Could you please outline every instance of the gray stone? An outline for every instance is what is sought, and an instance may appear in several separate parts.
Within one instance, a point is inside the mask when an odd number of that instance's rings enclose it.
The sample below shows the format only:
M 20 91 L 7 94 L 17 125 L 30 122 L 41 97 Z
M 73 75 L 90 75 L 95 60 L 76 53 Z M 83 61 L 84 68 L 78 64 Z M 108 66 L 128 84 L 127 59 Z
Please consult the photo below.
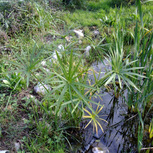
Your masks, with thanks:
M 37 97 L 34 96 L 29 94 L 29 96 L 28 94 L 26 98 L 29 99 L 31 99 L 37 106 L 39 101 L 35 98 Z
M 50 72 L 50 70 L 46 68 L 43 68 L 46 72 Z

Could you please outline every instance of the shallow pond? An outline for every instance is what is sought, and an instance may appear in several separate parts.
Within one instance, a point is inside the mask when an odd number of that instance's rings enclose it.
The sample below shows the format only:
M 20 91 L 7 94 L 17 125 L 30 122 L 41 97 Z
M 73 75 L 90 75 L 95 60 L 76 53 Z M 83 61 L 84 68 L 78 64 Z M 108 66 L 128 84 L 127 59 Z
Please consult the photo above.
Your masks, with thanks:
M 127 152 L 135 153 L 137 149 L 137 141 L 136 137 L 137 131 L 134 130 L 138 129 L 135 126 L 134 122 L 136 122 L 138 116 L 136 115 L 131 116 L 133 117 L 128 117 L 127 113 L 128 109 L 123 99 L 123 98 L 120 97 L 117 99 L 109 93 L 104 92 L 105 95 L 102 98 L 101 104 L 105 106 L 99 114 L 100 117 L 108 121 L 108 124 L 102 121 L 99 121 L 102 126 L 104 129 L 104 133 L 99 129 L 98 134 L 99 132 L 98 136 L 100 137 L 100 141 L 99 142 L 95 142 L 88 147 L 90 147 L 89 151 L 85 151 L 88 153 L 91 153 L 91 148 L 97 146 L 104 149 L 104 150 L 108 149 L 110 153 L 114 153 Z M 94 134 L 92 126 L 87 129 L 86 128 L 86 133 L 84 134 L 86 143 L 85 142 L 85 147 L 87 147 L 94 137 L 93 136 Z M 95 99 L 98 103 L 100 99 Z
M 121 93 L 117 98 L 114 96 L 113 91 L 107 92 L 102 89 L 100 93 L 99 92 L 100 96 L 102 94 L 101 98 L 98 97 L 93 99 L 94 101 L 103 105 L 105 106 L 99 114 L 100 118 L 107 120 L 108 124 L 103 121 L 100 120 L 99 122 L 102 126 L 104 130 L 104 134 L 99 127 L 98 135 L 96 135 L 96 137 L 100 138 L 96 140 L 95 135 L 95 130 L 93 133 L 93 128 L 91 124 L 90 127 L 86 128 L 83 135 L 85 140 L 83 144 L 83 148 L 81 152 L 86 153 L 91 153 L 93 147 L 99 147 L 105 150 L 105 152 L 104 153 L 110 152 L 111 153 L 136 153 L 137 151 L 137 141 L 138 115 L 136 114 L 132 114 L 128 115 L 128 108 L 125 101 L 127 92 L 126 90 Z M 92 68 L 97 72 L 101 72 L 100 77 L 104 75 L 107 70 L 111 69 L 106 60 L 105 62 L 105 59 L 103 63 L 93 63 Z M 89 79 L 90 79 L 93 84 L 94 82 L 94 78 L 92 73 L 89 73 Z M 95 111 L 97 106 L 93 106 L 93 107 Z M 97 76 L 98 78 L 98 73 Z

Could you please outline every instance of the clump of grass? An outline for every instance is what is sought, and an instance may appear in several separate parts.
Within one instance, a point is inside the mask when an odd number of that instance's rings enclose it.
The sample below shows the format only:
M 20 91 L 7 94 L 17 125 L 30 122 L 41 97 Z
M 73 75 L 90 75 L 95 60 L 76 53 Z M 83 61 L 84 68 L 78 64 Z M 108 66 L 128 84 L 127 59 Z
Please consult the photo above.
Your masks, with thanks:
M 143 143 L 144 129 L 145 119 L 148 113 L 146 113 L 146 106 L 149 104 L 150 98 L 152 95 L 153 86 L 151 74 L 152 74 L 152 72 L 153 58 L 149 56 L 152 54 L 152 48 L 153 36 L 152 32 L 148 34 L 147 32 L 146 34 L 144 30 L 143 17 L 142 10 L 140 1 L 138 0 L 137 1 L 137 5 L 138 11 L 140 18 L 141 24 L 138 24 L 138 22 L 136 19 L 135 38 L 135 44 L 134 42 L 135 47 L 133 53 L 134 57 L 133 58 L 134 60 L 137 59 L 137 61 L 135 64 L 136 66 L 140 66 L 145 68 L 141 70 L 140 69 L 140 73 L 145 75 L 146 79 L 142 79 L 138 78 L 137 80 L 134 80 L 134 84 L 135 84 L 140 87 L 141 87 L 142 91 L 141 93 L 136 91 L 132 92 L 128 92 L 128 105 L 133 107 L 134 108 L 130 110 L 132 111 L 133 109 L 134 111 L 139 113 L 140 124 L 139 124 L 138 143 L 138 149 L 139 153 L 142 147 L 143 147 Z M 135 70 L 136 73 L 138 73 L 138 70 Z
M 38 70 L 37 66 L 40 61 L 42 60 L 41 57 L 42 50 L 41 49 L 38 53 L 38 49 L 37 51 L 36 46 L 34 46 L 32 52 L 29 51 L 28 53 L 24 52 L 24 51 L 21 53 L 22 57 L 17 54 L 15 54 L 15 57 L 19 60 L 17 61 L 9 61 L 12 65 L 16 66 L 18 72 L 21 72 L 21 74 L 25 79 L 26 77 L 26 86 L 29 87 L 29 84 L 31 76 Z
M 43 31 L 47 29 L 52 28 L 55 26 L 51 12 L 47 11 L 43 6 L 38 3 L 34 2 L 27 2 L 29 3 L 22 1 L 24 2 L 10 3 L 12 2 L 3 3 L 2 9 L 0 12 L 1 13 L 0 24 L 3 30 L 5 30 L 9 36 L 14 36 L 23 33 L 29 35 L 29 33 L 32 33 L 36 31 Z
M 54 76 L 49 78 L 50 81 L 49 81 L 52 85 L 53 86 L 53 90 L 49 94 L 52 96 L 48 98 L 50 99 L 54 99 L 55 101 L 55 103 L 51 105 L 51 109 L 53 107 L 55 107 L 55 112 L 59 114 L 58 115 L 62 113 L 64 109 L 65 110 L 66 110 L 68 115 L 76 122 L 76 126 L 79 123 L 77 118 L 82 116 L 83 111 L 83 107 L 86 106 L 94 113 L 94 111 L 90 105 L 88 104 L 89 100 L 92 104 L 93 103 L 98 105 L 100 105 L 89 99 L 84 94 L 85 90 L 87 89 L 96 90 L 96 88 L 87 85 L 86 82 L 86 77 L 85 73 L 87 72 L 87 69 L 81 67 L 83 66 L 79 65 L 81 64 L 81 60 L 76 64 L 77 63 L 73 63 L 73 52 L 71 51 L 70 57 L 67 64 L 67 58 L 63 61 L 62 61 L 57 52 L 57 56 L 61 71 L 60 73 L 54 70 L 53 72 Z M 69 66 L 64 66 L 64 65 L 68 65 Z M 52 94 L 55 93 L 55 95 Z
M 120 29 L 122 25 L 118 24 L 116 26 L 114 37 L 115 44 L 114 45 L 111 49 L 110 47 L 110 51 L 107 55 L 106 53 L 106 57 L 105 57 L 109 64 L 112 68 L 112 70 L 108 71 L 102 79 L 105 83 L 103 84 L 106 86 L 111 83 L 112 84 L 113 84 L 115 92 L 116 94 L 116 89 L 117 87 L 116 82 L 118 82 L 119 88 L 122 89 L 122 84 L 126 85 L 129 90 L 131 90 L 131 86 L 132 87 L 139 91 L 140 93 L 140 91 L 134 82 L 133 79 L 138 79 L 135 77 L 140 77 L 144 78 L 144 76 L 134 72 L 136 71 L 134 70 L 140 70 L 144 67 L 134 66 L 134 63 L 138 60 L 133 60 L 129 61 L 129 55 L 126 57 L 125 58 L 124 51 L 124 32 L 122 27 L 122 31 L 121 33 L 120 31 L 121 29 Z

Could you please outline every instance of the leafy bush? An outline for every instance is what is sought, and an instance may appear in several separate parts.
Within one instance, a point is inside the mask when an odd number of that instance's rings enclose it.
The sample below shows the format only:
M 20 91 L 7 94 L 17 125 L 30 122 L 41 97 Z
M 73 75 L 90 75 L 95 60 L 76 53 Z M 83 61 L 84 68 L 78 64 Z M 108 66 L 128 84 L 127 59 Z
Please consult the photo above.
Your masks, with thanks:
M 8 64 L 2 63 L 0 66 L 0 89 L 5 88 L 12 89 L 10 90 L 17 91 L 21 91 L 21 89 L 25 88 L 26 83 L 24 79 L 21 75 L 21 73 L 15 72 L 8 72 L 11 71 L 7 68 L 11 66 Z
M 21 91 L 21 89 L 23 89 L 26 85 L 26 83 L 24 79 L 21 75 L 20 73 L 13 73 L 10 75 L 6 75 L 2 80 L 2 85 L 1 83 L 2 87 L 6 87 L 12 90 Z

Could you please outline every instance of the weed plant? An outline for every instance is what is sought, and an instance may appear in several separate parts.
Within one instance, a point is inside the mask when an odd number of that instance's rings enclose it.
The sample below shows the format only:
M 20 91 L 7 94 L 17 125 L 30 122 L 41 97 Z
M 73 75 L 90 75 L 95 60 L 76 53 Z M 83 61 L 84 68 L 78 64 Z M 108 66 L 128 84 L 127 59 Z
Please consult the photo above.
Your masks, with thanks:
M 96 109 L 95 114 L 93 112 L 91 113 L 86 109 L 84 107 L 84 111 L 89 115 L 84 115 L 83 118 L 85 118 L 90 119 L 90 120 L 86 126 L 84 127 L 87 128 L 93 121 L 93 133 L 94 131 L 94 127 L 97 135 L 98 135 L 98 129 L 99 127 L 102 131 L 103 132 L 104 132 L 103 128 L 99 121 L 100 120 L 105 121 L 103 122 L 109 123 L 104 119 L 101 118 L 97 115 L 100 113 L 104 106 L 103 106 L 99 108 L 99 104 Z
M 137 65 L 135 65 L 133 64 L 137 62 L 137 59 L 132 60 L 130 61 L 129 59 L 130 55 L 126 55 L 126 57 L 125 58 L 124 47 L 124 26 L 123 22 L 119 19 L 119 16 L 116 16 L 117 21 L 118 19 L 118 24 L 114 25 L 116 26 L 114 34 L 113 33 L 114 39 L 114 43 L 110 49 L 109 53 L 107 54 L 106 54 L 105 58 L 109 64 L 111 66 L 112 70 L 108 71 L 103 78 L 100 79 L 99 82 L 106 86 L 111 83 L 112 85 L 113 83 L 115 93 L 116 93 L 116 89 L 122 89 L 123 85 L 121 84 L 124 84 L 131 92 L 131 87 L 135 88 L 136 90 L 140 91 L 134 82 L 133 79 L 137 79 L 136 77 L 144 78 L 144 76 L 134 72 L 136 71 L 134 70 L 140 70 L 144 68 Z
M 40 50 L 40 51 L 36 53 L 37 49 L 36 51 L 36 44 L 33 48 L 32 52 L 28 51 L 30 52 L 25 53 L 24 50 L 22 53 L 21 51 L 21 56 L 20 56 L 16 54 L 15 55 L 18 60 L 16 61 L 9 61 L 12 65 L 17 66 L 15 67 L 19 69 L 16 69 L 16 71 L 22 73 L 22 76 L 26 78 L 26 86 L 29 87 L 29 84 L 31 75 L 33 75 L 38 69 L 37 67 L 39 62 L 43 59 L 41 59 L 41 54 L 42 50 Z
M 56 71 L 54 68 L 54 71 L 50 74 L 52 74 L 48 81 L 52 84 L 53 89 L 49 94 L 53 97 L 49 97 L 49 99 L 53 99 L 56 101 L 49 107 L 55 107 L 55 114 L 60 115 L 65 110 L 68 116 L 73 119 L 74 122 L 76 122 L 75 125 L 79 125 L 83 112 L 83 108 L 87 106 L 95 115 L 95 112 L 89 104 L 90 103 L 97 104 L 95 105 L 100 105 L 90 99 L 84 95 L 85 91 L 88 90 L 98 90 L 92 86 L 90 86 L 86 84 L 87 80 L 86 81 L 87 77 L 85 73 L 89 70 L 85 68 L 80 65 L 81 64 L 81 60 L 78 61 L 78 63 L 74 63 L 73 60 L 73 53 L 71 50 L 70 58 L 68 59 L 62 60 L 58 54 L 59 53 L 56 53 L 57 55 L 60 71 Z M 68 65 L 69 66 L 64 66 L 64 65 Z
M 143 146 L 142 139 L 143 139 L 143 135 L 145 120 L 145 118 L 147 114 L 146 112 L 150 110 L 146 110 L 146 106 L 150 103 L 150 99 L 152 96 L 153 92 L 153 84 L 151 75 L 153 70 L 152 68 L 153 64 L 152 52 L 153 36 L 153 35 L 150 29 L 148 33 L 147 33 L 144 31 L 143 16 L 141 8 L 140 1 L 137 1 L 138 11 L 140 16 L 141 24 L 140 26 L 138 23 L 138 21 L 136 21 L 135 40 L 135 49 L 133 55 L 134 53 L 134 59 L 138 59 L 138 62 L 134 64 L 137 65 L 145 67 L 143 68 L 145 69 L 140 71 L 141 74 L 145 74 L 146 78 L 147 79 L 143 79 L 137 78 L 139 79 L 134 82 L 137 86 L 140 86 L 142 90 L 142 93 L 136 92 L 136 91 L 132 93 L 130 92 L 129 91 L 128 98 L 128 104 L 132 105 L 134 109 L 134 110 L 139 112 L 140 122 L 139 126 L 138 143 L 138 150 L 140 151 Z

